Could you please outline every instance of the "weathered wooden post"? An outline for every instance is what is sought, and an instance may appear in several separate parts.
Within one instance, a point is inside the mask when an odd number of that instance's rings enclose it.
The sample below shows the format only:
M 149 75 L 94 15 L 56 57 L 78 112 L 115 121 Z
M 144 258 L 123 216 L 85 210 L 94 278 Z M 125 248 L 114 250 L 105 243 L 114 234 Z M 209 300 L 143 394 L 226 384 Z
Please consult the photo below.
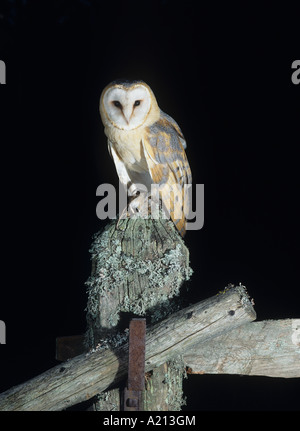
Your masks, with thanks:
M 182 284 L 191 277 L 192 271 L 189 265 L 189 252 L 173 223 L 165 219 L 139 218 L 126 219 L 112 222 L 101 232 L 95 235 L 91 249 L 92 259 L 92 273 L 87 283 L 88 289 L 86 346 L 90 349 L 95 347 L 110 338 L 113 345 L 119 341 L 115 337 L 124 324 L 128 327 L 129 319 L 122 321 L 122 313 L 129 313 L 135 316 L 146 316 L 149 323 L 154 323 L 173 313 L 179 306 L 171 299 L 179 294 Z M 182 380 L 184 372 L 184 363 L 177 360 L 163 364 L 147 374 L 146 389 L 144 393 L 144 410 L 179 410 L 183 402 L 182 391 Z M 119 387 L 99 394 L 95 409 L 104 410 L 120 410 L 120 398 Z

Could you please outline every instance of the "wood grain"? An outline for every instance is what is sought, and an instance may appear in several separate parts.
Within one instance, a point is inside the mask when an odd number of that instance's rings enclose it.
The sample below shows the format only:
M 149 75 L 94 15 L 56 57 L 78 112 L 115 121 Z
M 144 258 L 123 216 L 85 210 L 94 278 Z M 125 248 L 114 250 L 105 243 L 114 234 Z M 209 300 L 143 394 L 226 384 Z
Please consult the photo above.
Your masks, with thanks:
M 128 358 L 128 342 L 118 348 L 102 350 L 101 348 L 87 354 L 80 355 L 60 365 L 53 368 L 23 384 L 17 386 L 5 392 L 0 395 L 0 410 L 60 410 L 90 398 L 115 384 L 126 377 Z M 146 372 L 184 353 L 184 351 L 201 342 L 207 342 L 214 337 L 255 319 L 256 315 L 245 291 L 242 287 L 235 287 L 173 314 L 161 322 L 149 328 L 146 334 L 146 359 L 145 368 Z
M 227 333 L 217 337 L 207 343 L 196 346 L 190 351 L 184 354 L 184 362 L 189 368 L 189 373 L 200 374 L 228 374 L 255 375 L 275 377 L 291 378 L 300 377 L 300 319 L 286 319 L 282 320 L 269 320 L 265 321 L 248 323 Z

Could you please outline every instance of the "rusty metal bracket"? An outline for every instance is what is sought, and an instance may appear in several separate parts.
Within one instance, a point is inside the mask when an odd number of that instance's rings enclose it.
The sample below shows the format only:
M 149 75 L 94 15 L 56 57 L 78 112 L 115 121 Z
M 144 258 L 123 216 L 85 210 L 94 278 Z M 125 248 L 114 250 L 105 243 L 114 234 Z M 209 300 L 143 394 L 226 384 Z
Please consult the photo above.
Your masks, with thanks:
M 146 327 L 146 319 L 142 318 L 135 318 L 130 321 L 129 330 L 129 353 L 128 376 L 127 388 L 124 391 L 124 411 L 136 411 L 143 410 L 142 394 L 145 387 L 145 349 Z

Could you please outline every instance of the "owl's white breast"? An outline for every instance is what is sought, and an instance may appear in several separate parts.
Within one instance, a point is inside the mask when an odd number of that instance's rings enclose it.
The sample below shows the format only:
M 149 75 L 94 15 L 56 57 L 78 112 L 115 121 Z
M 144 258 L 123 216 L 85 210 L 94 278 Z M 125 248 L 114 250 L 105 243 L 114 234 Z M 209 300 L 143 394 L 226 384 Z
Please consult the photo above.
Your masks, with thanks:
M 115 150 L 125 165 L 132 170 L 139 172 L 144 172 L 148 170 L 147 164 L 143 150 L 142 144 L 143 134 L 143 129 L 136 129 L 131 131 L 121 130 L 116 128 L 110 127 L 105 127 L 105 133 L 113 145 Z

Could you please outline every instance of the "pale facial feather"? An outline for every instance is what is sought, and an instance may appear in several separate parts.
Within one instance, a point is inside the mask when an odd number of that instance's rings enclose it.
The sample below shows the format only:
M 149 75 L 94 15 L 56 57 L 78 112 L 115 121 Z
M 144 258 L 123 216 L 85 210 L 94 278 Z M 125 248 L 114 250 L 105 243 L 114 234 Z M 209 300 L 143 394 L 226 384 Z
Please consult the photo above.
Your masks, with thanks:
M 150 94 L 147 88 L 141 85 L 140 85 L 130 89 L 126 89 L 118 87 L 113 87 L 107 90 L 104 96 L 103 101 L 104 105 L 109 121 L 116 127 L 123 130 L 132 130 L 142 125 L 147 117 L 150 110 L 151 98 Z

